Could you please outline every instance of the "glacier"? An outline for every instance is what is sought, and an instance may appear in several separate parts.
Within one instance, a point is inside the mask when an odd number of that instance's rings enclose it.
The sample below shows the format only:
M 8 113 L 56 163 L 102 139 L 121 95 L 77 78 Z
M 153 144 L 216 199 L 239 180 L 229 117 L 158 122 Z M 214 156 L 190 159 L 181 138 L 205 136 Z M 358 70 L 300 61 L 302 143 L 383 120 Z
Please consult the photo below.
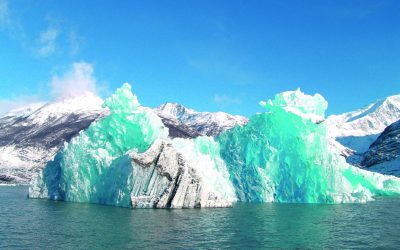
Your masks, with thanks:
M 29 190 L 29 197 L 80 202 L 88 202 L 136 208 L 180 208 L 203 207 L 230 207 L 235 201 L 254 202 L 342 203 L 347 202 L 365 202 L 371 200 L 376 196 L 400 194 L 400 179 L 363 170 L 348 164 L 329 143 L 328 129 L 324 117 L 328 104 L 321 95 L 306 95 L 299 90 L 284 92 L 276 95 L 275 99 L 259 103 L 267 111 L 252 116 L 246 125 L 235 127 L 216 137 L 201 136 L 193 139 L 173 138 L 168 137 L 168 130 L 154 111 L 141 107 L 129 84 L 125 84 L 106 100 L 103 106 L 109 109 L 110 115 L 95 122 L 64 146 L 31 183 Z

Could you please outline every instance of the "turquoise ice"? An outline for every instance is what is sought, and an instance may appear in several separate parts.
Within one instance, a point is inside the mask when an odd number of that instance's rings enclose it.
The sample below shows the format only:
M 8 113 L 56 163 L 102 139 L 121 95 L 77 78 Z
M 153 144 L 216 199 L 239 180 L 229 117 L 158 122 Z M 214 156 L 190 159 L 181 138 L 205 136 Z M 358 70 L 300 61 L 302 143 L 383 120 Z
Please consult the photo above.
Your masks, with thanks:
M 63 149 L 58 152 L 53 161 L 49 162 L 40 175 L 33 182 L 30 189 L 30 196 L 37 197 L 43 197 L 58 200 L 107 204 L 123 206 L 130 206 L 130 192 L 132 188 L 131 167 L 125 153 L 130 150 L 137 150 L 137 152 L 143 152 L 148 149 L 157 138 L 167 138 L 168 130 L 164 127 L 159 117 L 152 113 L 142 109 L 138 109 L 139 103 L 136 96 L 132 94 L 130 84 L 125 84 L 117 90 L 113 95 L 105 100 L 103 106 L 110 110 L 110 115 L 94 123 L 87 129 L 74 138 L 70 142 L 65 144 Z
M 98 203 L 130 207 L 130 193 L 133 187 L 132 168 L 127 152 L 134 150 L 140 153 L 146 151 L 159 137 L 170 141 L 176 149 L 182 153 L 203 179 L 206 187 L 226 199 L 250 202 L 287 202 L 320 203 L 364 202 L 380 195 L 394 195 L 400 193 L 400 179 L 366 171 L 347 164 L 335 149 L 330 147 L 324 117 L 327 103 L 321 95 L 307 96 L 299 90 L 287 92 L 276 95 L 275 99 L 260 103 L 267 110 L 251 117 L 248 124 L 242 127 L 238 126 L 216 138 L 206 137 L 199 137 L 195 139 L 167 139 L 168 130 L 151 110 L 140 108 L 136 96 L 132 94 L 130 85 L 125 84 L 103 103 L 110 111 L 110 115 L 96 122 L 68 143 L 64 147 L 33 181 L 30 188 L 30 197 L 45 198 L 70 201 Z
M 276 95 L 275 99 L 260 103 L 267 112 L 252 116 L 246 126 L 234 128 L 217 138 L 221 149 L 220 153 L 227 165 L 239 200 L 246 201 L 258 201 L 314 203 L 362 202 L 371 200 L 373 196 L 397 194 L 400 192 L 400 180 L 391 176 L 385 176 L 356 168 L 346 163 L 344 158 L 339 156 L 339 152 L 329 146 L 329 139 L 326 126 L 324 122 L 324 113 L 328 104 L 321 95 L 308 96 L 298 90 L 286 92 Z

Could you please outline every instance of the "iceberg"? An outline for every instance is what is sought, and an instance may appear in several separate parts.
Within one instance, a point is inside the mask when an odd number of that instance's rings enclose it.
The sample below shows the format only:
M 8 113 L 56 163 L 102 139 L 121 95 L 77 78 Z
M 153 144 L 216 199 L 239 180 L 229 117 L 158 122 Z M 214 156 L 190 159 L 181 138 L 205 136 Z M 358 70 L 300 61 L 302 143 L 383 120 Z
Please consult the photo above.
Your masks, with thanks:
M 32 183 L 29 193 L 29 197 L 46 198 L 59 200 L 108 204 L 123 206 L 130 206 L 131 170 L 127 164 L 122 164 L 126 158 L 125 153 L 130 150 L 135 150 L 142 153 L 149 148 L 157 138 L 167 138 L 168 132 L 156 115 L 139 109 L 139 103 L 136 96 L 132 94 L 130 84 L 124 84 L 121 88 L 117 89 L 115 94 L 105 100 L 103 106 L 110 110 L 110 115 L 93 123 L 84 131 L 74 138 L 62 148 Z
M 236 200 L 233 186 L 230 182 L 226 167 L 220 159 L 220 164 L 216 164 L 215 156 L 212 160 L 209 151 L 204 152 L 206 144 L 197 147 L 193 144 L 192 148 L 200 152 L 190 152 L 202 158 L 203 162 L 197 161 L 195 166 L 191 167 L 188 163 L 184 163 L 183 156 L 176 151 L 168 141 L 168 130 L 163 124 L 161 120 L 152 110 L 140 108 L 138 100 L 132 92 L 129 84 L 125 84 L 120 88 L 102 104 L 110 110 L 110 115 L 95 122 L 64 146 L 32 182 L 29 189 L 29 198 L 46 198 L 54 200 L 95 203 L 128 207 L 157 207 L 161 208 L 176 207 L 224 207 L 231 206 L 232 202 Z M 188 145 L 194 142 L 175 140 L 174 145 Z M 208 141 L 213 142 L 212 138 L 204 138 L 198 142 Z M 206 170 L 212 171 L 213 177 L 209 179 Z M 163 145 L 163 150 L 157 150 L 157 145 Z M 200 169 L 196 175 L 194 168 Z M 199 190 L 193 191 L 193 186 Z M 219 187 L 225 183 L 224 188 Z M 157 141 L 156 145 L 150 148 Z
M 129 84 L 125 84 L 102 104 L 110 110 L 110 115 L 95 122 L 64 146 L 32 182 L 29 191 L 29 197 L 80 202 L 88 202 L 136 208 L 183 208 L 206 207 L 230 207 L 235 201 L 254 202 L 342 203 L 347 202 L 363 202 L 371 200 L 376 196 L 400 194 L 400 179 L 366 171 L 348 164 L 335 149 L 329 147 L 327 126 L 324 121 L 324 113 L 328 105 L 325 99 L 319 94 L 312 96 L 304 94 L 300 90 L 284 92 L 276 95 L 275 99 L 259 103 L 267 110 L 251 117 L 247 125 L 239 126 L 225 132 L 216 138 L 203 136 L 194 139 L 168 138 L 168 131 L 154 111 L 141 107 Z
M 325 99 L 319 94 L 313 96 L 307 95 L 298 90 L 286 92 L 276 95 L 274 100 L 259 103 L 268 111 L 251 117 L 248 124 L 243 127 L 237 127 L 217 138 L 221 149 L 220 153 L 227 165 L 238 197 L 240 201 L 277 202 L 319 203 L 363 202 L 372 200 L 374 196 L 383 195 L 400 194 L 400 179 L 394 177 L 377 174 L 363 170 L 348 164 L 335 149 L 329 147 L 327 126 L 324 122 L 324 113 L 328 105 Z

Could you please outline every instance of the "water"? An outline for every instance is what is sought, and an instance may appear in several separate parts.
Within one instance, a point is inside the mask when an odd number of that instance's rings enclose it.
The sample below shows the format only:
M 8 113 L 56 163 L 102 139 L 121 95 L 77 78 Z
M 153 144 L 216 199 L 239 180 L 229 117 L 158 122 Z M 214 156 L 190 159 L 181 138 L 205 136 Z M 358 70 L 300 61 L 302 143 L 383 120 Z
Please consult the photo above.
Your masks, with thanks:
M 284 249 L 299 248 L 332 248 L 336 249 L 351 248 L 400 248 L 400 197 L 380 198 L 376 201 L 365 204 L 325 205 L 297 204 L 237 204 L 232 208 L 228 209 L 136 210 L 107 206 L 26 199 L 27 187 L 10 187 L 0 186 L 0 248 L 45 249 L 112 249 L 131 248 L 135 249 L 148 248 L 153 249 L 234 248 L 238 249 L 249 248 L 280 248 Z

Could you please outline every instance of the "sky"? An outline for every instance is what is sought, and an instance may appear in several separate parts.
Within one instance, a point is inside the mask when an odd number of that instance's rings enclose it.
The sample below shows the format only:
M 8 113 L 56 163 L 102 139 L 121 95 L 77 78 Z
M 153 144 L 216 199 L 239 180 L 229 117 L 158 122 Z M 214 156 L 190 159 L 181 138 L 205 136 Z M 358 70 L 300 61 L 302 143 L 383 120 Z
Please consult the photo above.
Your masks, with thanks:
M 47 101 L 79 94 L 86 91 L 95 92 L 104 98 L 125 82 L 129 82 L 142 105 L 154 107 L 166 102 L 177 102 L 200 111 L 221 111 L 249 116 L 262 110 L 258 101 L 272 99 L 276 93 L 299 88 L 307 94 L 321 93 L 329 102 L 327 114 L 347 112 L 364 106 L 380 98 L 400 93 L 400 1 L 337 0 L 267 1 L 206 0 L 200 1 L 142 1 L 0 0 L 0 113 L 33 102 Z

